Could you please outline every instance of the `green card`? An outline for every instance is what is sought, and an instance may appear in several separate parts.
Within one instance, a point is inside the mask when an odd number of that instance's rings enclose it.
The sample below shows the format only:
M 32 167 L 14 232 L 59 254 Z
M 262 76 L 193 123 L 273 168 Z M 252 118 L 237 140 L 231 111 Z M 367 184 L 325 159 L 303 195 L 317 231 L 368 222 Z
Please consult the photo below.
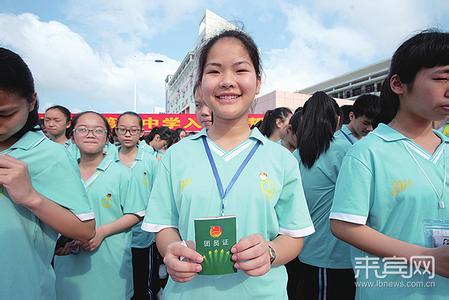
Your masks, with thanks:
M 236 216 L 225 216 L 221 217 L 202 218 L 194 220 L 195 232 L 196 251 L 203 256 L 202 271 L 198 274 L 205 275 L 220 275 L 224 274 L 235 273 L 234 263 L 231 259 L 232 254 L 231 249 L 236 243 Z

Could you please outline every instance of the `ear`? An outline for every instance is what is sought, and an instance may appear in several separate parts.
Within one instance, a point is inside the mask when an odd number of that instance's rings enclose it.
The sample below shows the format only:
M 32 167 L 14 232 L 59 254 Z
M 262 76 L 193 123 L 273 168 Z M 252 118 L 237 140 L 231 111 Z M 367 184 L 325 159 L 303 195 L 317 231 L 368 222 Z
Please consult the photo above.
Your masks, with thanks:
M 261 83 L 261 79 L 259 79 L 261 78 L 257 79 L 256 86 L 256 90 L 255 94 L 258 95 L 260 92 Z
M 33 111 L 35 107 L 37 100 L 37 93 L 35 93 L 37 92 L 33 93 L 32 97 L 32 101 L 30 102 L 29 103 L 29 112 Z
M 350 112 L 349 113 L 349 117 L 350 121 L 354 120 L 355 119 L 355 115 L 352 111 Z
M 402 95 L 405 93 L 406 89 L 406 85 L 403 83 L 402 83 L 400 78 L 399 75 L 396 74 L 391 77 L 389 82 L 391 90 L 396 94 L 398 95 Z
M 276 127 L 279 128 L 280 128 L 282 124 L 282 120 L 279 118 L 277 118 L 275 122 L 276 122 Z
M 71 121 L 68 121 L 66 127 L 66 129 L 69 129 L 71 126 Z
M 144 131 L 142 128 L 140 135 L 139 134 L 139 139 L 142 138 L 143 134 L 144 136 Z

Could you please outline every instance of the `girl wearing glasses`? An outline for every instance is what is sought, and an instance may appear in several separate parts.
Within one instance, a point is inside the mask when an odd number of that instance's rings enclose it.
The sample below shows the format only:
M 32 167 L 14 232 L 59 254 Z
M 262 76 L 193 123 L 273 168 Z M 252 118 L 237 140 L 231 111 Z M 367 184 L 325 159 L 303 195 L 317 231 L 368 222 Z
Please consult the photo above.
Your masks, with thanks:
M 79 165 L 81 176 L 91 204 L 97 218 L 97 225 L 95 237 L 86 242 L 74 243 L 70 255 L 55 257 L 55 269 L 57 277 L 56 289 L 58 299 L 130 299 L 133 294 L 131 255 L 131 227 L 137 223 L 143 217 L 146 204 L 138 191 L 137 181 L 133 179 L 129 170 L 124 166 L 115 162 L 113 155 L 104 155 L 103 150 L 110 132 L 110 128 L 105 118 L 96 112 L 87 111 L 77 115 L 73 120 L 74 130 L 72 139 L 80 151 Z M 76 247 L 81 248 L 77 254 Z
M 122 114 L 118 117 L 117 124 L 115 131 L 120 144 L 114 161 L 119 162 L 129 168 L 138 182 L 140 196 L 147 202 L 149 198 L 158 164 L 156 159 L 149 151 L 149 147 L 144 141 L 138 142 L 143 135 L 142 127 L 143 123 L 141 118 L 137 113 L 128 111 Z M 134 299 L 149 299 L 149 282 L 150 272 L 157 271 L 158 266 L 154 265 L 155 260 L 151 259 L 153 251 L 157 251 L 156 247 L 151 247 L 154 240 L 154 234 L 141 230 L 141 221 L 132 228 L 132 243 L 131 241 L 134 287 Z M 156 286 L 152 292 L 151 297 L 155 297 L 158 288 Z M 150 283 L 157 283 L 153 279 Z
M 0 247 L 2 251 L 0 258 L 0 299 L 55 299 L 54 274 L 51 263 L 58 232 L 68 237 L 84 241 L 89 240 L 94 234 L 94 216 L 89 206 L 87 196 L 79 180 L 79 173 L 62 146 L 48 140 L 37 127 L 38 123 L 38 101 L 31 72 L 26 64 L 16 53 L 4 48 L 0 48 L 0 229 Z

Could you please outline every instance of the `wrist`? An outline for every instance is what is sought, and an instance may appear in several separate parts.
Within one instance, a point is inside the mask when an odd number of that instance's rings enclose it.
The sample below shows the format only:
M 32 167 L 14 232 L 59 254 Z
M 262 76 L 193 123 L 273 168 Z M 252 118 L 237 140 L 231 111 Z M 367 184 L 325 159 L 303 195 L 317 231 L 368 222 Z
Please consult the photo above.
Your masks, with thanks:
M 268 253 L 270 257 L 270 263 L 272 266 L 275 261 L 277 257 L 277 254 L 275 249 L 271 243 L 267 243 L 268 249 Z
M 25 207 L 30 210 L 34 212 L 39 211 L 39 210 L 42 206 L 44 202 L 44 200 L 42 196 L 33 189 L 32 189 L 29 196 L 27 198 L 29 199 L 22 205 Z

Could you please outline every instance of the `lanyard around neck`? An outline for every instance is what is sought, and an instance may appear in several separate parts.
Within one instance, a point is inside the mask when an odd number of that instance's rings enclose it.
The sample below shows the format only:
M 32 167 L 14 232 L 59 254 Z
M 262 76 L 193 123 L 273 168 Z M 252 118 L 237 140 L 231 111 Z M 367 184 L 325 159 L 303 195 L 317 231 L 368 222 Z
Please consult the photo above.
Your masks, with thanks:
M 446 160 L 445 149 L 443 149 L 444 168 L 443 173 L 444 171 L 443 180 L 443 185 L 442 189 L 441 194 L 438 193 L 436 188 L 435 186 L 421 165 L 411 151 L 406 143 L 407 142 L 403 142 L 405 147 L 407 151 L 421 171 L 432 188 L 436 196 L 437 196 L 439 208 L 444 209 L 445 207 L 445 203 L 443 199 L 444 194 L 446 185 L 447 177 Z
M 214 160 L 209 146 L 207 140 L 206 136 L 202 136 L 203 143 L 209 162 L 213 172 L 218 190 L 221 198 L 221 215 L 224 216 L 224 199 L 229 192 L 248 163 L 260 145 L 261 142 L 258 140 L 246 157 L 230 181 L 226 190 L 223 189 L 223 185 L 219 174 Z

